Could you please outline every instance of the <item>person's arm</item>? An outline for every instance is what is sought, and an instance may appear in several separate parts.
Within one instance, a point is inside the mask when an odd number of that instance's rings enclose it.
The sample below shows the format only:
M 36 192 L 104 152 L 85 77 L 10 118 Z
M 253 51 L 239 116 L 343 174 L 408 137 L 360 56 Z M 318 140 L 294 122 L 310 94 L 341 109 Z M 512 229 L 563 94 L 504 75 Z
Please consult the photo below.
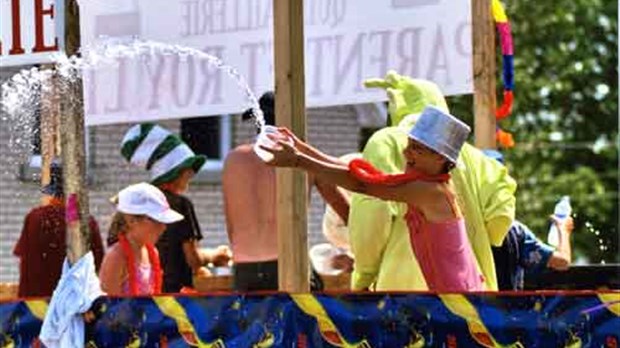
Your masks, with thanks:
M 170 231 L 173 233 L 178 233 L 180 239 L 185 260 L 195 274 L 201 271 L 201 267 L 209 263 L 210 259 L 208 255 L 199 247 L 199 242 L 202 237 L 199 225 L 192 202 L 188 199 L 184 199 L 182 210 L 184 220 L 175 223 L 174 231 Z
M 205 249 L 200 248 L 198 240 L 188 240 L 183 243 L 183 249 L 186 261 L 195 273 L 202 267 L 211 263 L 217 266 L 225 266 L 232 257 L 232 254 L 230 250 L 227 246 L 222 246 L 212 249 L 209 248 Z
M 335 186 L 320 180 L 314 180 L 314 184 L 323 199 L 336 213 L 344 223 L 345 227 L 348 224 L 349 210 L 350 209 L 349 204 L 342 191 L 341 191 Z
M 99 273 L 99 277 L 102 290 L 109 295 L 123 295 L 122 286 L 123 280 L 127 273 L 125 259 L 118 244 L 117 244 L 104 256 Z
M 557 249 L 552 254 L 547 263 L 547 267 L 557 270 L 567 270 L 572 262 L 572 249 L 570 240 L 570 236 L 574 227 L 573 219 L 569 217 L 562 221 L 552 216 L 553 223 L 555 224 L 559 231 L 559 241 Z
M 275 158 L 267 164 L 282 167 L 296 167 L 313 173 L 318 179 L 334 185 L 340 186 L 351 191 L 373 196 L 386 200 L 403 202 L 420 201 L 424 201 L 432 197 L 441 192 L 439 186 L 434 183 L 415 181 L 398 185 L 389 185 L 369 183 L 363 182 L 355 177 L 350 175 L 348 165 L 343 162 L 337 164 L 325 162 L 309 156 L 297 150 L 285 142 L 278 141 L 279 148 L 271 148 L 262 146 L 261 148 L 273 154 Z
M 299 151 L 303 153 L 312 158 L 314 158 L 320 161 L 332 164 L 339 165 L 345 163 L 338 158 L 324 153 L 298 138 L 294 133 L 287 128 L 281 127 L 277 129 L 290 138 L 293 142 L 293 146 Z
M 207 254 L 200 249 L 198 241 L 194 239 L 190 239 L 183 242 L 182 246 L 186 262 L 192 269 L 195 272 L 201 267 L 208 264 L 210 259 Z

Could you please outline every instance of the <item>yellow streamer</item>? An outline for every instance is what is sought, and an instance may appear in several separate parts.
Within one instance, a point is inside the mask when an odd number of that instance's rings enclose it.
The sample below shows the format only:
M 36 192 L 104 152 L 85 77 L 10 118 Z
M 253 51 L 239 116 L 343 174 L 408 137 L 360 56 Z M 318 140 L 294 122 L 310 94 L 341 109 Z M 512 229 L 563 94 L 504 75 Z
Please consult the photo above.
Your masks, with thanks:
M 477 343 L 485 347 L 510 347 L 512 348 L 523 347 L 522 343 L 518 342 L 505 346 L 497 342 L 485 326 L 476 309 L 467 299 L 465 296 L 458 294 L 445 294 L 443 295 L 438 295 L 446 307 L 454 314 L 460 317 L 466 321 L 470 332 Z
M 175 320 L 180 334 L 185 338 L 190 338 L 192 342 L 185 341 L 190 345 L 201 348 L 225 348 L 224 342 L 220 339 L 217 340 L 211 343 L 202 342 L 197 334 L 195 329 L 188 317 L 185 310 L 177 301 L 174 297 L 168 296 L 156 296 L 152 298 L 162 312 L 167 316 Z
M 620 292 L 616 292 L 612 293 L 600 293 L 597 295 L 600 301 L 604 303 L 604 304 L 608 304 L 607 309 L 613 313 L 617 316 L 620 316 Z
M 342 335 L 336 326 L 332 321 L 320 302 L 312 294 L 292 294 L 291 297 L 298 307 L 306 314 L 313 317 L 317 320 L 321 334 L 329 343 L 337 347 L 350 348 L 370 348 L 370 344 L 365 340 L 358 343 L 349 343 Z M 333 338 L 334 336 L 339 341 L 335 342 Z
M 503 7 L 500 1 L 498 0 L 492 0 L 492 11 L 495 22 L 504 23 L 508 22 L 507 16 Z
M 48 304 L 46 301 L 42 300 L 29 300 L 24 302 L 30 311 L 34 316 L 42 321 L 43 321 L 48 308 Z

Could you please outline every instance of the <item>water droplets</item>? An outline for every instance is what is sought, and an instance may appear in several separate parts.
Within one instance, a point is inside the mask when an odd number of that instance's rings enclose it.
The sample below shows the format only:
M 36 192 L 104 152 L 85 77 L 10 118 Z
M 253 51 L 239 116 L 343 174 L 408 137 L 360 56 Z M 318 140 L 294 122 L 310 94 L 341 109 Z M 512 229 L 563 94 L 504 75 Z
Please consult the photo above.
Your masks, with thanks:
M 595 228 L 593 224 L 589 221 L 586 221 L 584 224 L 585 227 L 587 232 L 594 235 L 597 241 L 598 247 L 597 249 L 603 254 L 608 250 L 609 250 L 609 241 L 602 237 L 601 232 L 600 230 Z M 601 257 L 600 263 L 605 265 L 605 261 L 603 257 Z
M 233 67 L 226 64 L 218 57 L 193 48 L 150 41 L 119 39 L 107 39 L 94 46 L 85 48 L 82 52 L 82 58 L 75 58 L 75 62 L 66 63 L 67 57 L 61 58 L 66 62 L 60 64 L 64 66 L 78 65 L 82 71 L 106 66 L 113 69 L 118 68 L 119 62 L 123 59 L 133 60 L 145 66 L 147 70 L 151 70 L 160 63 L 162 59 L 168 59 L 173 58 L 178 60 L 178 64 L 184 64 L 191 62 L 196 66 L 206 66 L 211 69 L 217 69 L 223 72 L 239 87 L 253 112 L 254 121 L 258 129 L 264 126 L 263 114 L 259 107 L 258 100 L 250 88 L 244 77 Z
M 81 53 L 81 57 L 75 56 L 68 57 L 63 54 L 54 54 L 54 70 L 33 68 L 21 71 L 3 84 L 1 94 L 2 122 L 7 123 L 11 135 L 10 144 L 12 152 L 22 164 L 33 152 L 33 136 L 38 135 L 39 126 L 47 122 L 41 122 L 40 116 L 48 114 L 45 108 L 59 108 L 61 102 L 69 106 L 81 106 L 82 98 L 69 98 L 73 93 L 84 72 L 106 66 L 118 66 L 120 59 L 127 58 L 139 58 L 139 62 L 148 66 L 158 64 L 158 60 L 165 56 L 173 56 L 182 61 L 194 60 L 201 64 L 207 64 L 211 68 L 222 70 L 243 92 L 250 105 L 256 126 L 262 128 L 265 122 L 256 97 L 245 80 L 236 69 L 226 64 L 217 57 L 193 48 L 148 41 L 107 39 L 94 46 L 85 48 Z M 51 95 L 56 97 L 41 97 Z

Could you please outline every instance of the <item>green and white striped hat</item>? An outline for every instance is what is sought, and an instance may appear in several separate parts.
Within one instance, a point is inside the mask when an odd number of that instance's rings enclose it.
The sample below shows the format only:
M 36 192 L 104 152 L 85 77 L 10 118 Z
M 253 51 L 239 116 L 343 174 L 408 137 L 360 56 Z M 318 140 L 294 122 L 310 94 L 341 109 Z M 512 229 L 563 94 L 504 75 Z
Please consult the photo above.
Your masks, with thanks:
M 202 155 L 197 155 L 175 134 L 155 124 L 149 123 L 143 123 L 132 127 L 127 132 L 122 140 L 121 153 L 128 162 L 134 165 L 144 168 L 151 172 L 151 184 L 156 185 L 172 181 L 177 178 L 184 169 L 191 168 L 197 173 L 206 161 L 206 156 Z

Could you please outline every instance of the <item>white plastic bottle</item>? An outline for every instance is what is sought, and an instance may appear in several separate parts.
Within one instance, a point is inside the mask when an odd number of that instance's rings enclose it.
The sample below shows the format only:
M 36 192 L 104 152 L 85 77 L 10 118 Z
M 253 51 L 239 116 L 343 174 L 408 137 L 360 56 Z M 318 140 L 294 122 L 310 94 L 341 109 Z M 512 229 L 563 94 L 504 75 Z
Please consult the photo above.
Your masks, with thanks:
M 562 221 L 570 216 L 572 209 L 569 196 L 563 196 L 560 200 L 555 206 L 554 213 L 555 217 Z M 548 244 L 554 247 L 558 247 L 559 243 L 559 231 L 555 224 L 552 221 L 549 231 L 547 239 Z

